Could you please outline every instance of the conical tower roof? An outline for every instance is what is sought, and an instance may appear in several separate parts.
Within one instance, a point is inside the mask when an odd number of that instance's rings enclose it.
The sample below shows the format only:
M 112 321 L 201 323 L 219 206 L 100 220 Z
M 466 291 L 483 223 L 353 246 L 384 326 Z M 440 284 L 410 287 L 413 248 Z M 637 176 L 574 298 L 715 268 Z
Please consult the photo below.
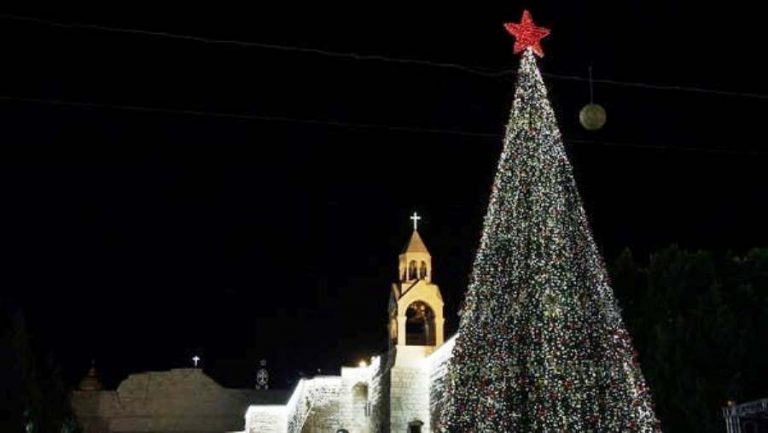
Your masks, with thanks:
M 79 384 L 79 389 L 82 391 L 97 391 L 101 390 L 101 385 L 96 371 L 95 364 L 92 363 L 92 365 L 86 377 L 81 380 Z
M 402 254 L 411 253 L 422 253 L 429 254 L 429 252 L 417 230 L 414 230 L 410 239 L 407 245 L 403 251 Z

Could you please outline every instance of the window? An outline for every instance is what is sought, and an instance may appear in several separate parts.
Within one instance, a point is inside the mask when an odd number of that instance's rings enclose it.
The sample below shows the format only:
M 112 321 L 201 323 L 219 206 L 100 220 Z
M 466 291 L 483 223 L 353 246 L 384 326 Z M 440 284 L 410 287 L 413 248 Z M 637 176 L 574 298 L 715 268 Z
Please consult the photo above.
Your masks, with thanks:
M 359 383 L 352 388 L 353 404 L 354 410 L 363 413 L 365 417 L 369 416 L 368 393 L 368 386 L 363 383 Z

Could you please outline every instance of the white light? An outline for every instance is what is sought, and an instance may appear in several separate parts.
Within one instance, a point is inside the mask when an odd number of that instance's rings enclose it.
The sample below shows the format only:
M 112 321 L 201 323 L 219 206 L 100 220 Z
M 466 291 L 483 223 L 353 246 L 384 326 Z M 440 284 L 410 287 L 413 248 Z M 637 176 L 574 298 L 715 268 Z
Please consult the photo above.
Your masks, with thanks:
M 365 360 L 361 360 L 359 363 L 359 367 L 362 368 L 368 367 L 367 366 L 367 364 Z
M 192 359 L 192 360 L 194 363 L 194 367 L 197 368 L 198 366 L 198 364 L 201 359 L 199 356 L 195 355 Z
M 413 222 L 414 227 L 414 231 L 416 231 L 418 226 L 418 221 L 422 219 L 415 211 L 414 213 L 410 218 Z

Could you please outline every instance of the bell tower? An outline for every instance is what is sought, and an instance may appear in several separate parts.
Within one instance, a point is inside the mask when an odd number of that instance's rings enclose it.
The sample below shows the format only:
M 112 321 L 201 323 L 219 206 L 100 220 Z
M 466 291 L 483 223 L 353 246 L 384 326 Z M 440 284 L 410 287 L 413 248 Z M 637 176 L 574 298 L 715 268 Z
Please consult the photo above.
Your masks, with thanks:
M 431 256 L 418 231 L 418 222 L 422 218 L 415 213 L 412 217 L 414 227 L 409 242 L 399 256 L 398 281 L 393 283 L 389 306 L 389 332 L 390 348 L 410 346 L 419 346 L 433 349 L 442 345 L 444 340 L 444 332 L 443 300 L 439 287 L 432 283 L 433 272 Z

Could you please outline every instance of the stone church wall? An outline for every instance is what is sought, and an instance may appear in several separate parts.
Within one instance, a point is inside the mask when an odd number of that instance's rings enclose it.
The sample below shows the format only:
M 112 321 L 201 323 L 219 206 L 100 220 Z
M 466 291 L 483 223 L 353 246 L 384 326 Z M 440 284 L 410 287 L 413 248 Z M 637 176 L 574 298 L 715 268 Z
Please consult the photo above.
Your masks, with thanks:
M 262 407 L 254 406 L 249 409 L 246 418 L 246 433 L 268 433 L 278 432 L 299 433 L 334 433 L 341 428 L 353 433 L 389 433 L 391 369 L 389 356 L 373 357 L 371 366 L 358 368 L 342 367 L 340 376 L 324 376 L 301 380 L 294 390 L 286 406 Z
M 369 433 L 372 420 L 370 407 L 371 375 L 374 370 L 373 365 L 369 367 L 350 368 L 342 366 L 341 375 L 344 387 L 341 398 L 341 424 L 343 428 L 351 432 Z
M 386 354 L 375 358 L 372 362 L 370 367 L 372 371 L 369 388 L 370 433 L 390 433 L 390 388 L 391 380 L 390 371 L 392 358 Z
M 430 354 L 431 348 L 422 346 L 400 347 L 395 351 L 373 358 L 370 366 L 357 368 L 342 367 L 341 376 L 325 376 L 301 380 L 295 389 L 287 405 L 270 407 L 252 407 L 247 414 L 247 433 L 334 433 L 343 428 L 351 433 L 406 433 L 411 423 L 420 422 L 424 433 L 432 432 L 440 415 L 439 410 L 443 403 L 446 374 L 454 343 L 455 337 Z
M 303 404 L 309 407 L 306 420 L 301 428 L 297 433 L 314 433 L 335 432 L 343 426 L 342 413 L 344 387 L 343 382 L 340 377 L 319 377 L 308 381 L 305 387 L 304 398 Z
M 421 425 L 421 432 L 430 432 L 430 393 L 430 356 L 434 348 L 427 346 L 397 346 L 396 353 L 396 361 L 390 372 L 391 378 L 390 418 L 391 426 L 391 432 L 407 432 L 411 424 Z
M 422 431 L 429 432 L 429 412 L 428 375 L 425 366 L 409 366 L 405 367 L 395 366 L 391 371 L 391 432 L 408 432 L 409 423 L 418 422 L 423 423 Z
M 297 386 L 286 408 L 286 432 L 291 433 L 318 433 L 335 432 L 340 429 L 345 429 L 351 432 L 367 433 L 369 431 L 368 402 L 369 378 L 366 368 L 342 368 L 342 376 L 327 376 L 301 380 Z M 250 419 L 247 424 L 254 425 L 262 420 Z M 254 412 L 252 416 L 260 416 L 259 412 Z
M 285 433 L 287 429 L 286 406 L 259 406 L 251 406 L 246 413 L 246 433 Z
M 116 391 L 75 391 L 72 396 L 73 408 L 86 433 L 154 433 L 177 432 L 217 433 L 241 430 L 244 425 L 244 414 L 249 407 L 265 403 L 269 400 L 282 400 L 282 393 L 271 391 L 225 389 L 203 373 L 201 369 L 175 369 L 170 371 L 133 374 L 122 382 Z

